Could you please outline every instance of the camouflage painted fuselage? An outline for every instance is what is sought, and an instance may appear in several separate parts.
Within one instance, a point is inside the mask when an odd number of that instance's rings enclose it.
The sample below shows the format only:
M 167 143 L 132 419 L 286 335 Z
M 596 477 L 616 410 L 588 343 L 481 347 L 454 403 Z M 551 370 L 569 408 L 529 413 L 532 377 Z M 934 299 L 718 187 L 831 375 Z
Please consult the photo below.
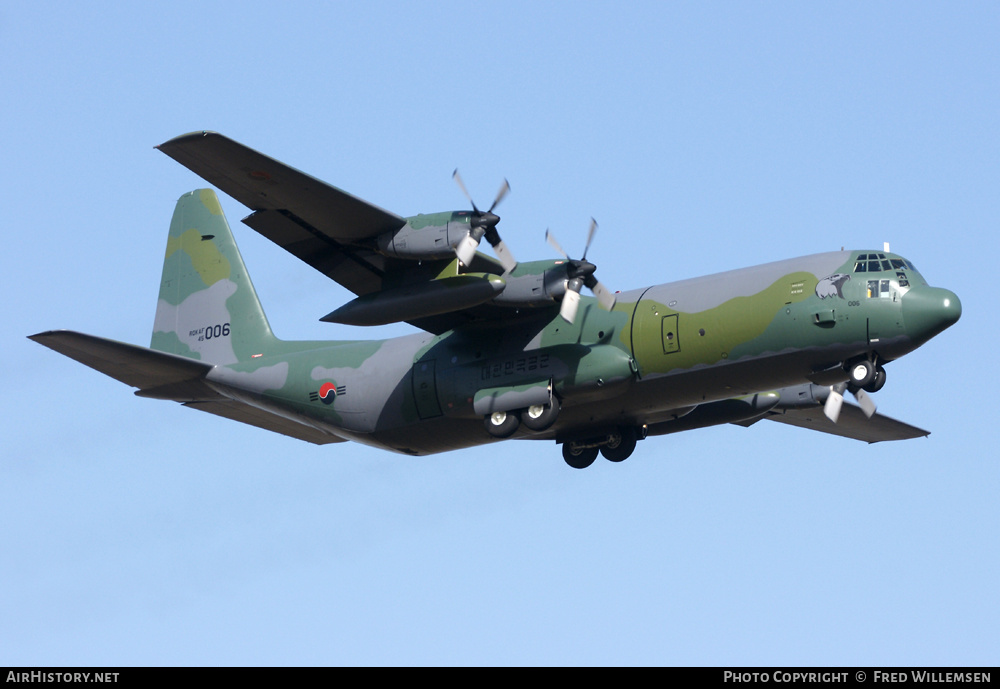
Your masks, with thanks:
M 318 443 L 350 440 L 417 456 L 496 441 L 484 428 L 483 416 L 542 404 L 554 396 L 562 403 L 556 422 L 544 431 L 519 430 L 514 437 L 579 442 L 619 428 L 642 428 L 642 436 L 759 417 L 795 386 L 827 386 L 847 381 L 845 364 L 861 358 L 886 363 L 914 349 L 959 319 L 962 307 L 953 292 L 929 286 L 908 261 L 895 254 L 867 250 L 824 253 L 620 293 L 610 313 L 585 297 L 573 325 L 560 318 L 557 304 L 510 311 L 517 318 L 481 321 L 435 334 L 423 333 L 388 340 L 284 342 L 273 336 L 215 194 L 203 189 L 181 197 L 171 224 L 150 350 L 74 333 L 44 332 L 34 339 L 140 389 L 137 395 L 165 399 Z M 562 261 L 523 263 L 502 278 L 511 294 L 553 273 Z
M 858 255 L 877 252 L 844 251 L 816 255 L 620 293 L 613 312 L 599 310 L 594 299 L 585 299 L 575 325 L 564 322 L 552 308 L 528 325 L 509 329 L 487 325 L 451 331 L 439 336 L 420 335 L 375 342 L 334 344 L 288 356 L 289 374 L 283 386 L 259 391 L 274 405 L 290 407 L 353 440 L 412 454 L 427 454 L 490 442 L 473 403 L 481 390 L 526 389 L 551 383 L 563 406 L 555 426 L 541 434 L 523 430 L 515 437 L 567 439 L 597 435 L 605 427 L 667 424 L 698 405 L 814 382 L 831 383 L 846 380 L 840 363 L 873 352 L 888 362 L 916 348 L 945 327 L 961 307 L 952 293 L 927 286 L 919 272 L 909 269 L 853 274 Z M 888 296 L 868 296 L 868 280 L 888 281 Z M 831 294 L 822 291 L 834 275 L 850 276 Z M 271 365 L 261 361 L 231 368 L 246 371 Z M 334 386 L 336 395 L 320 397 L 322 386 Z M 885 260 L 903 260 L 891 253 Z

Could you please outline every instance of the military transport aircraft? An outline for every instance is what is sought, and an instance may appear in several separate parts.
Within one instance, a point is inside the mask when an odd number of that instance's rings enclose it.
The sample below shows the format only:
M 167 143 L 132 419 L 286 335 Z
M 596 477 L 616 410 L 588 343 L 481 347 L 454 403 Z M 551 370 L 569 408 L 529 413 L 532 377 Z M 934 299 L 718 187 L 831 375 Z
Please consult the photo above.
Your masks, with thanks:
M 748 426 L 765 419 L 870 442 L 927 436 L 928 432 L 878 414 L 869 394 L 886 384 L 885 365 L 920 346 L 960 319 L 961 303 L 953 292 L 929 286 L 910 261 L 883 248 L 824 253 L 613 294 L 595 278 L 595 264 L 565 254 L 550 234 L 549 241 L 562 258 L 519 263 L 499 236 L 494 209 L 510 188 L 505 183 L 489 210 L 479 210 L 455 173 L 472 209 L 401 218 L 214 132 L 195 132 L 168 141 L 157 148 L 250 208 L 244 223 L 358 296 L 320 319 L 354 326 L 406 321 L 424 332 L 387 340 L 283 341 L 273 336 L 215 193 L 208 188 L 185 194 L 178 200 L 170 228 L 150 348 L 70 331 L 42 332 L 30 338 L 135 388 L 138 396 L 166 400 L 318 444 L 353 441 L 412 455 L 424 455 L 513 438 L 556 441 L 570 467 L 588 467 L 600 453 L 613 462 L 625 460 L 643 438 L 726 423 Z M 494 248 L 497 260 L 477 250 L 483 238 Z M 844 400 L 846 390 L 854 394 L 858 406 Z

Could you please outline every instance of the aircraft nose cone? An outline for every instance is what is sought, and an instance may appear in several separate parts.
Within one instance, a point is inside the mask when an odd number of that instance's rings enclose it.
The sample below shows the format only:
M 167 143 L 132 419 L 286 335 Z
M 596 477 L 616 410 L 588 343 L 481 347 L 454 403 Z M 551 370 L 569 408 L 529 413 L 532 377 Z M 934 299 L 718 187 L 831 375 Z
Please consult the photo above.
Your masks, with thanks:
M 920 286 L 912 289 L 903 296 L 902 303 L 903 319 L 907 332 L 923 340 L 929 339 L 957 322 L 962 314 L 961 303 L 957 295 L 947 289 L 924 286 Z

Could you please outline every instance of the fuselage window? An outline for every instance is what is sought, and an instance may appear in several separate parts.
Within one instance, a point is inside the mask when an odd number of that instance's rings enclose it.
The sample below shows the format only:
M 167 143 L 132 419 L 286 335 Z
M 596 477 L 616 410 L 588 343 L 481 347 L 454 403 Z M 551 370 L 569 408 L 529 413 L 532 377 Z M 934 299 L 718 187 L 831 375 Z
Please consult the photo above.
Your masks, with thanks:
M 868 298 L 890 298 L 891 296 L 890 280 L 886 279 L 881 280 L 869 280 L 867 283 L 867 294 Z

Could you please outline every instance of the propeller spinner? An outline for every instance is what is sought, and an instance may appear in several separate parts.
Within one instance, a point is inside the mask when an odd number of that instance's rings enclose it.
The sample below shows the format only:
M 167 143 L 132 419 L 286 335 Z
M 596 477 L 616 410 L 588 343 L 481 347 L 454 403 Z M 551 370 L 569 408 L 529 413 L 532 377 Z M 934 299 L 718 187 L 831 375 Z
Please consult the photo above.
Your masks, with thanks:
M 567 260 L 567 281 L 566 292 L 563 297 L 560 309 L 560 315 L 571 325 L 574 321 L 579 307 L 581 287 L 585 286 L 590 289 L 599 302 L 601 307 L 609 311 L 614 307 L 616 300 L 614 293 L 609 290 L 595 278 L 596 265 L 585 260 L 586 256 L 597 229 L 597 222 L 592 217 L 584 252 L 581 259 L 571 259 L 562 248 L 550 231 L 546 229 L 546 238 L 550 245 Z
M 453 178 L 473 208 L 470 233 L 459 242 L 455 249 L 456 254 L 461 262 L 466 265 L 470 264 L 474 257 L 480 242 L 484 236 L 491 245 L 506 272 L 512 271 L 518 263 L 508 248 L 497 232 L 496 226 L 501 218 L 492 212 L 510 190 L 510 185 L 505 179 L 489 209 L 484 212 L 479 210 L 465 186 L 457 168 L 453 173 Z

